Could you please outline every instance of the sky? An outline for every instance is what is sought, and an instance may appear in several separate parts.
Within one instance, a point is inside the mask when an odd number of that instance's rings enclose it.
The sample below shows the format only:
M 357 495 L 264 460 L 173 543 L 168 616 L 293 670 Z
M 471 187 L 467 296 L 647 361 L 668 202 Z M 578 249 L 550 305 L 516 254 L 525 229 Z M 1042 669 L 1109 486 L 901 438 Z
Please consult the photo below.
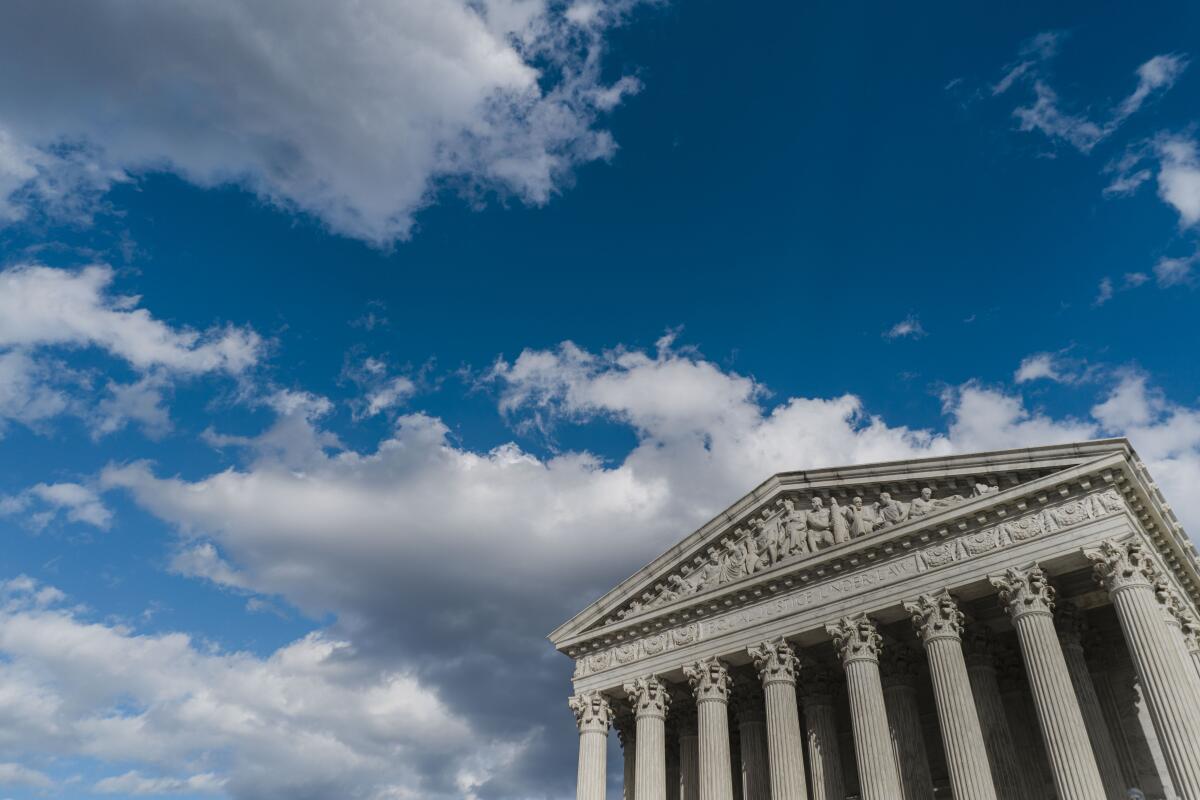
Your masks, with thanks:
M 567 708 L 572 664 L 545 641 L 549 631 L 776 471 L 1118 436 L 1129 436 L 1187 529 L 1200 530 L 1200 371 L 1195 369 L 1200 244 L 1200 10 L 1194 3 L 721 4 L 707 0 L 360 0 L 166 0 L 162 2 L 17 0 L 0 6 L 0 798 L 33 798 L 572 798 L 577 736 Z

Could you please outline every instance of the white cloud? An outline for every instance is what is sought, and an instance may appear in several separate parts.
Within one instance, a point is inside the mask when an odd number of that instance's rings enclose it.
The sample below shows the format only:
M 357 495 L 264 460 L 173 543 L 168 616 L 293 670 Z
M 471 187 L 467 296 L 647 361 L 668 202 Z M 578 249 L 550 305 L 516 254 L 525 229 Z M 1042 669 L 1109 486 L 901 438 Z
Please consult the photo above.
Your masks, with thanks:
M 1154 268 L 1154 272 L 1157 283 L 1160 287 L 1167 288 L 1180 285 L 1191 285 L 1194 281 L 1194 271 L 1195 265 L 1200 256 L 1194 255 L 1189 257 L 1179 258 L 1161 258 Z
M 1188 60 L 1179 54 L 1167 54 L 1153 57 L 1137 69 L 1138 83 L 1133 93 L 1122 102 L 1114 113 L 1115 122 L 1118 122 L 1138 111 L 1149 97 L 1156 92 L 1164 92 L 1170 89 L 1182 74 L 1188 65 Z
M 1155 145 L 1160 162 L 1157 177 L 1159 196 L 1179 214 L 1181 226 L 1190 227 L 1200 222 L 1200 162 L 1196 140 L 1181 136 L 1168 136 L 1160 139 Z
M 918 317 L 910 313 L 909 316 L 893 325 L 883 333 L 884 338 L 892 339 L 905 338 L 913 338 L 915 339 L 924 337 L 926 333 Z
M 1106 276 L 1099 283 L 1096 297 L 1093 302 L 1093 306 L 1102 306 L 1114 297 L 1114 288 L 1112 279 Z
M 269 203 L 315 215 L 336 231 L 382 244 L 410 234 L 414 214 L 447 185 L 478 199 L 495 190 L 541 205 L 569 181 L 573 166 L 612 156 L 617 145 L 596 119 L 638 88 L 631 76 L 608 82 L 600 77 L 605 32 L 621 19 L 632 0 L 572 4 L 568 7 L 539 0 L 373 0 L 357 3 L 169 0 L 132 12 L 121 0 L 101 0 L 65 16 L 43 3 L 4 7 L 0 22 L 0 214 L 11 220 L 26 214 L 23 202 L 78 197 L 83 187 L 98 191 L 126 175 L 168 170 L 202 187 L 239 183 Z M 43 64 L 47 52 L 55 53 L 52 69 Z
M 1034 89 L 1036 100 L 1032 106 L 1016 108 L 1013 113 L 1020 123 L 1019 129 L 1026 132 L 1036 130 L 1040 131 L 1051 139 L 1062 139 L 1086 154 L 1108 133 L 1095 123 L 1083 116 L 1069 113 L 1061 109 L 1057 93 L 1046 83 L 1040 80 L 1035 82 Z
M 20 764 L 8 762 L 9 763 L 0 763 L 0 787 L 24 786 L 39 789 L 48 789 L 55 784 L 47 774 L 31 769 Z
M 113 513 L 103 502 L 95 489 L 78 483 L 62 482 L 53 484 L 39 483 L 13 496 L 0 496 L 0 516 L 27 514 L 27 522 L 36 529 L 43 528 L 55 520 L 59 513 L 63 513 L 70 522 L 87 524 L 105 531 L 111 527 Z
M 1027 357 L 1023 359 L 1014 375 L 1014 381 L 1019 384 L 1040 379 L 1046 379 L 1058 382 L 1063 381 L 1064 377 L 1059 369 L 1056 356 L 1051 353 L 1039 353 Z
M 121 626 L 93 622 L 62 606 L 61 593 L 47 601 L 42 587 L 25 577 L 7 587 L 0 597 L 0 750 L 43 759 L 63 754 L 139 767 L 101 779 L 93 788 L 100 793 L 151 794 L 222 793 L 241 798 L 316 796 L 356 798 L 463 796 L 454 784 L 456 763 L 471 764 L 485 782 L 514 748 L 479 735 L 415 677 L 368 658 L 345 642 L 315 632 L 262 658 L 246 653 L 221 651 L 179 633 L 140 634 Z M 451 760 L 451 774 L 442 782 L 422 780 L 421 768 L 440 757 Z M 0 767 L 0 775 L 23 776 L 28 785 L 45 785 L 34 772 Z

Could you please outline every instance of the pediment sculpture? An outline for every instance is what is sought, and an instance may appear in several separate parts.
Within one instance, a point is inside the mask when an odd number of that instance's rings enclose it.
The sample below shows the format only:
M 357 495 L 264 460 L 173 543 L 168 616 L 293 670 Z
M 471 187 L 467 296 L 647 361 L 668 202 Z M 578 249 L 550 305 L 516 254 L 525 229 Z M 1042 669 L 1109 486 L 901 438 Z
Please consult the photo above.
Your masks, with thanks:
M 910 501 L 897 500 L 888 492 L 881 492 L 875 501 L 868 503 L 860 496 L 853 496 L 845 507 L 834 497 L 811 496 L 805 509 L 794 498 L 783 498 L 707 549 L 705 554 L 682 567 L 616 613 L 615 619 L 625 619 L 722 585 L 733 583 L 782 563 L 796 561 L 822 550 L 914 520 L 929 516 L 972 499 L 998 492 L 998 487 L 977 481 L 969 498 L 959 494 L 936 498 L 931 487 L 925 487 Z

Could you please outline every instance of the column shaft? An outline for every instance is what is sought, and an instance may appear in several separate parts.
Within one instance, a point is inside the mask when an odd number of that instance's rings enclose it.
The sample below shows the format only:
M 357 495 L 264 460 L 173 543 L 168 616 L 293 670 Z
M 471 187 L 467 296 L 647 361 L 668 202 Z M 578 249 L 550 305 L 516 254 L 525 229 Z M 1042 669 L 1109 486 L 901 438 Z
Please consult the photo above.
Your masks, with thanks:
M 575 695 L 570 699 L 569 704 L 575 716 L 579 733 L 579 755 L 577 777 L 577 800 L 605 800 L 608 732 L 613 720 L 613 714 L 608 699 L 600 693 L 594 691 L 589 693 Z
M 728 706 L 730 682 L 727 669 L 723 663 L 714 658 L 701 661 L 684 669 L 692 686 L 696 701 L 698 733 L 698 800 L 732 800 L 733 795 Z
M 1071 632 L 1059 633 L 1064 657 L 1081 711 L 1108 800 L 1126 800 L 1128 787 L 1122 777 L 1116 751 L 1111 739 L 1085 657 L 1084 650 L 1078 634 Z
M 1036 789 L 1033 782 L 1023 783 L 1022 778 L 1022 767 L 1019 760 L 1000 694 L 996 669 L 992 659 L 990 639 L 982 636 L 983 641 L 967 663 L 967 671 L 988 755 L 989 762 L 998 800 L 1026 800 Z
M 742 772 L 743 800 L 771 800 L 771 789 L 766 736 L 767 732 L 764 720 L 760 716 L 752 719 L 745 719 L 739 723 L 739 732 Z
M 796 684 L 798 660 L 790 644 L 784 638 L 764 642 L 748 650 L 762 684 L 767 732 L 768 768 L 770 784 L 769 800 L 806 800 L 807 793 L 797 701 Z
M 804 719 L 808 762 L 811 775 L 812 800 L 844 800 L 845 792 L 841 758 L 839 748 L 835 712 L 832 700 L 828 695 L 806 694 L 803 699 Z
M 681 723 L 679 738 L 679 800 L 699 800 L 699 747 L 694 708 L 690 720 Z
M 904 800 L 927 800 L 934 794 L 915 687 L 908 683 L 893 682 L 885 678 L 883 692 L 893 750 L 899 770 Z
M 665 737 L 665 721 L 662 717 L 648 716 L 639 716 L 636 727 L 636 763 L 635 796 L 638 800 L 666 800 Z
M 960 644 L 957 639 L 938 637 L 925 642 L 930 665 L 930 671 L 954 797 L 958 800 L 995 800 L 996 796 L 982 732 Z

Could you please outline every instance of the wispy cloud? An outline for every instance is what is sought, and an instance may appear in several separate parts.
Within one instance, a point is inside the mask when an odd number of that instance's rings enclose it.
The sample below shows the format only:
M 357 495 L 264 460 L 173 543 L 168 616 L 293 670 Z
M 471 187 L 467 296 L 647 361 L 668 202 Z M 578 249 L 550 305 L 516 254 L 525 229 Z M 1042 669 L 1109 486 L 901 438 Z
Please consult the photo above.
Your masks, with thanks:
M 882 333 L 883 338 L 893 340 L 903 338 L 921 338 L 927 335 L 918 317 L 913 314 L 909 314 L 906 318 L 896 323 Z

